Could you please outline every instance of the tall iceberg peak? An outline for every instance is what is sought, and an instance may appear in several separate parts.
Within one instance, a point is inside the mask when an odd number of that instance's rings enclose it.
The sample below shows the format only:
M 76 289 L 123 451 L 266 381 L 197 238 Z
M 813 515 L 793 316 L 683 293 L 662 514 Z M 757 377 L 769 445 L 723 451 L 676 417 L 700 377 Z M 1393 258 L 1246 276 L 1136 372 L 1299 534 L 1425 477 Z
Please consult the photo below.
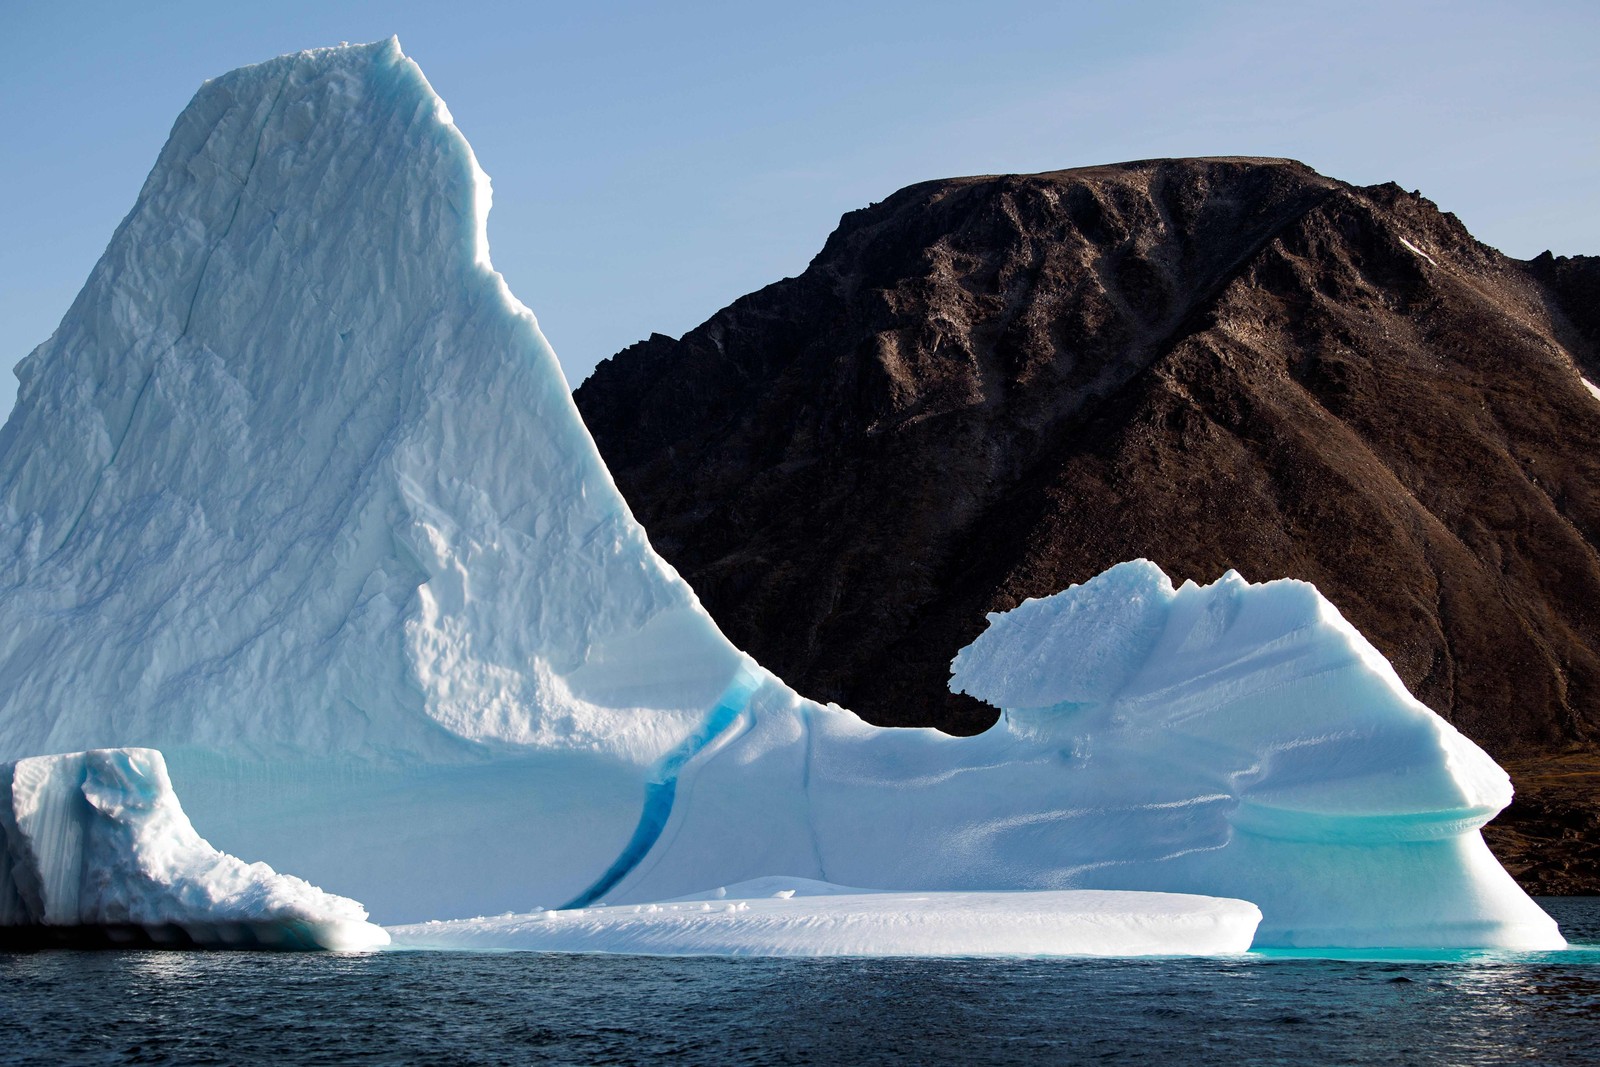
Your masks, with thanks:
M 21 363 L 18 407 L 0 439 L 0 568 L 8 595 L 0 611 L 0 752 L 19 754 L 124 744 L 203 745 L 230 750 L 444 755 L 462 743 L 605 745 L 651 759 L 680 741 L 740 663 L 677 575 L 651 552 L 577 418 L 562 374 L 531 313 L 513 298 L 487 259 L 488 180 L 419 69 L 393 41 L 289 55 L 208 81 L 181 115 L 139 197 L 54 336 Z M 620 713 L 643 703 L 658 710 L 648 718 Z

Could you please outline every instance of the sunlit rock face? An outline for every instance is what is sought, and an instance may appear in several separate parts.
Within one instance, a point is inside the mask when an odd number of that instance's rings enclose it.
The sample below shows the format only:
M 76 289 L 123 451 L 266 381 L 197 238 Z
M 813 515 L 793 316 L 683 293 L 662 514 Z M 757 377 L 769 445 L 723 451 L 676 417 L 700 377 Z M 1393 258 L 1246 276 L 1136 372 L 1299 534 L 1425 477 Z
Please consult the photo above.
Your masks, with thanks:
M 1391 661 L 1412 692 L 1503 761 L 1584 750 L 1600 766 L 1600 551 L 1600 409 L 1579 372 L 1600 383 L 1600 257 L 1512 259 L 1476 241 L 1453 215 L 1392 183 L 1359 187 L 1283 158 L 1216 157 L 1147 160 L 1042 173 L 974 176 L 918 182 L 844 216 L 804 271 L 741 297 L 680 338 L 655 335 L 601 363 L 575 396 L 609 466 L 659 551 L 687 577 L 730 637 L 802 691 L 850 706 L 871 722 L 974 732 L 993 723 L 993 710 L 945 689 L 947 661 L 981 632 L 984 615 L 1083 582 L 1120 561 L 1149 557 L 1177 579 L 1211 580 L 1233 567 L 1253 580 L 1291 576 L 1314 582 Z

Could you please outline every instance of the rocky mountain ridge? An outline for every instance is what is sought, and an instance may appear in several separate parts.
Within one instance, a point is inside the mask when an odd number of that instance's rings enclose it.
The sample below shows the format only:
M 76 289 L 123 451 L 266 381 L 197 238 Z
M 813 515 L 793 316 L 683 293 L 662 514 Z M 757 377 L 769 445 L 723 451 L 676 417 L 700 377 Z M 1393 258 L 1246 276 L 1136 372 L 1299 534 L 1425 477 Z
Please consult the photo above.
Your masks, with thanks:
M 574 395 L 611 471 L 659 551 L 686 576 L 728 635 L 805 693 L 845 704 L 873 722 L 972 732 L 989 724 L 991 712 L 946 690 L 949 657 L 984 628 L 984 614 L 1062 589 L 1126 558 L 1150 557 L 1177 579 L 1210 580 L 1232 566 L 1254 581 L 1290 576 L 1313 581 L 1388 656 L 1414 693 L 1533 784 L 1600 751 L 1600 403 L 1581 375 L 1600 376 L 1600 258 L 1511 259 L 1474 240 L 1455 217 L 1393 184 L 1356 188 L 1284 159 L 1155 160 L 1050 173 L 926 181 L 845 217 L 805 272 L 741 298 L 678 341 L 656 335 L 603 363 Z M 1564 889 L 1600 875 L 1600 856 L 1583 854 L 1584 792 L 1527 785 L 1512 812 L 1500 852 L 1533 889 Z

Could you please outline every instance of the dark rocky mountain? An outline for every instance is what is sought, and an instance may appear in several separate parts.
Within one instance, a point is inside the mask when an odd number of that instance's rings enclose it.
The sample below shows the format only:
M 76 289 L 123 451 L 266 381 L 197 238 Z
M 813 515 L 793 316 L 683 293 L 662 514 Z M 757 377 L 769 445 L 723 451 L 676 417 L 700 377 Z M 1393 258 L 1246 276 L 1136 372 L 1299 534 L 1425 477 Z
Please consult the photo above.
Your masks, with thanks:
M 1390 658 L 1413 692 L 1512 768 L 1522 799 L 1493 829 L 1492 842 L 1524 883 L 1543 891 L 1599 890 L 1600 743 L 1600 403 L 1580 375 L 1600 380 L 1600 258 L 1511 259 L 1474 240 L 1455 217 L 1392 184 L 1357 188 L 1282 159 L 1217 158 L 1149 161 L 1032 175 L 923 182 L 845 217 L 805 272 L 738 300 L 678 341 L 657 334 L 600 365 L 575 398 L 620 486 L 660 552 L 685 574 L 729 636 L 808 695 L 839 701 L 876 723 L 974 732 L 993 722 L 992 710 L 946 691 L 949 658 L 983 629 L 986 613 L 1060 590 L 1126 558 L 1150 557 L 1176 580 L 1210 581 L 1232 566 L 1254 581 L 1289 576 L 1311 580 Z

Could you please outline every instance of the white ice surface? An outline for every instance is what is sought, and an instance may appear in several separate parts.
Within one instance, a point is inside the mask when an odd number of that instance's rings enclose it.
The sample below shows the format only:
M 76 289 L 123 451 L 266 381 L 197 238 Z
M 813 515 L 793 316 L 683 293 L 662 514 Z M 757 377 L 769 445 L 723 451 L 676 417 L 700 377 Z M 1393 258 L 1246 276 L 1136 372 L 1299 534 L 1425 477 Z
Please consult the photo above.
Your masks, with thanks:
M 363 901 L 387 924 L 577 902 L 640 903 L 782 871 L 833 883 L 917 891 L 1125 889 L 1243 898 L 1261 905 L 1263 944 L 1547 947 L 1560 937 L 1484 849 L 1476 829 L 1510 797 L 1498 767 L 1404 692 L 1392 669 L 1306 584 L 1223 582 L 1177 591 L 1142 564 L 999 620 L 958 664 L 958 683 L 1008 709 L 1003 724 L 977 739 L 871 728 L 845 710 L 804 700 L 729 644 L 628 512 L 579 419 L 549 345 L 488 263 L 488 182 L 442 103 L 393 41 L 290 55 L 207 82 L 181 117 L 136 202 L 54 336 L 19 365 L 19 402 L 0 440 L 0 759 L 99 747 L 159 746 L 187 809 L 209 840 Z
M 487 264 L 488 181 L 420 71 L 390 43 L 288 56 L 207 82 L 179 119 L 142 192 L 55 335 L 19 365 L 20 402 L 0 441 L 0 512 L 7 586 L 0 672 L 8 681 L 0 738 L 7 752 L 91 747 L 116 734 L 174 749 L 192 745 L 279 757 L 313 752 L 436 762 L 491 747 L 595 748 L 648 764 L 687 733 L 741 663 L 677 576 L 651 552 L 580 425 L 557 363 L 529 314 Z
M 1095 956 L 1208 955 L 1245 952 L 1249 947 L 1261 912 L 1244 901 L 1170 894 L 1081 891 L 1005 892 L 886 892 L 835 886 L 806 879 L 769 877 L 667 902 L 540 912 L 390 928 L 396 948 L 479 949 L 694 955 L 841 956 Z
M 167 927 L 181 928 L 194 943 L 211 946 L 355 949 L 383 946 L 390 940 L 357 902 L 325 892 L 296 877 L 279 874 L 264 863 L 248 863 L 214 849 L 195 832 L 174 794 L 161 753 L 146 749 L 119 749 L 27 758 L 0 766 L 0 926 L 142 926 L 161 940 Z

